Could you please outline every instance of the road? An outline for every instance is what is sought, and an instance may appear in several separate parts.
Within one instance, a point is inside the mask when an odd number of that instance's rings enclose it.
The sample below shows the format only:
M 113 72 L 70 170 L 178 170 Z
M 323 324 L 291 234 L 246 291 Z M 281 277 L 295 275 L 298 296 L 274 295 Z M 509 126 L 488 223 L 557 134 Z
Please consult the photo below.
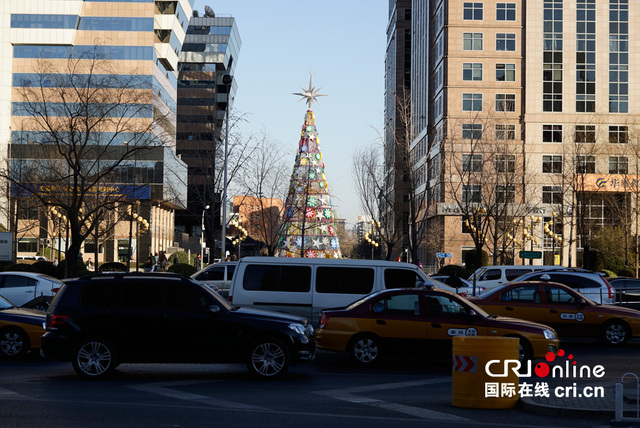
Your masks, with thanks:
M 520 409 L 498 410 L 468 409 L 454 407 L 451 403 L 451 358 L 421 360 L 394 359 L 371 368 L 358 367 L 342 354 L 319 352 L 315 361 L 292 367 L 288 376 L 281 381 L 261 381 L 251 378 L 243 365 L 121 365 L 113 378 L 103 381 L 88 381 L 77 378 L 69 363 L 44 361 L 35 355 L 21 361 L 0 360 L 0 424 L 4 427 L 184 427 L 205 426 L 228 427 L 406 427 L 531 426 L 560 427 L 587 426 L 608 426 L 608 422 L 551 417 L 527 413 Z M 640 372 L 640 344 L 633 344 L 621 349 L 606 348 L 597 344 L 565 343 L 564 348 L 575 355 L 580 364 L 602 364 L 606 370 L 605 380 L 617 382 L 620 375 L 628 371 Z

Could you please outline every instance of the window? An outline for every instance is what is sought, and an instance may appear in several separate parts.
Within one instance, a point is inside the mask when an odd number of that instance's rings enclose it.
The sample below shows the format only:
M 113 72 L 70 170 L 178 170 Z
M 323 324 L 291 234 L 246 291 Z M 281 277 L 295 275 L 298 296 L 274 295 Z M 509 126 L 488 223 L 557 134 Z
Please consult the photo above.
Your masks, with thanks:
M 358 294 L 369 294 L 373 290 L 374 278 L 374 268 L 356 268 L 334 267 L 318 267 L 317 271 L 316 286 L 316 292 L 321 293 Z
M 496 94 L 496 103 L 495 110 L 499 112 L 515 112 L 515 94 Z
M 562 155 L 543 155 L 542 160 L 543 173 L 562 173 L 563 166 L 562 159 Z
M 405 295 L 401 295 L 391 296 L 385 299 L 378 300 L 371 305 L 372 312 L 395 316 L 411 317 L 420 315 L 419 295 L 415 294 L 409 294 Z
M 463 111 L 482 111 L 482 93 L 475 94 L 471 93 L 464 93 L 463 96 Z
M 478 172 L 482 171 L 483 163 L 483 154 L 462 154 L 462 168 L 463 172 Z
M 462 139 L 482 139 L 482 124 L 462 124 Z
M 463 63 L 463 81 L 482 81 L 483 75 L 483 63 Z
M 303 292 L 307 293 L 310 291 L 311 277 L 311 268 L 307 266 L 285 266 L 263 265 L 256 264 L 247 266 L 243 280 L 243 286 L 244 290 L 276 291 Z
M 576 298 L 565 290 L 556 287 L 550 286 L 544 286 L 545 294 L 547 299 L 547 303 L 560 303 L 573 304 L 577 303 Z
M 479 2 L 463 2 L 463 20 L 483 20 L 483 3 Z
M 496 140 L 515 140 L 515 125 L 509 124 L 495 124 L 495 136 Z
M 575 143 L 595 143 L 596 139 L 595 129 L 595 125 L 576 125 L 575 130 Z
M 586 174 L 595 173 L 595 156 L 576 156 L 576 173 Z
M 504 173 L 508 172 L 511 173 L 515 172 L 516 166 L 516 155 L 509 155 L 501 154 L 495 156 L 495 167 L 496 171 L 500 173 Z
M 496 33 L 496 51 L 516 51 L 516 33 Z
M 462 185 L 462 201 L 465 203 L 482 203 L 481 191 L 482 185 Z
M 463 33 L 463 50 L 483 50 L 483 33 Z
M 467 317 L 467 310 L 453 298 L 444 296 L 427 296 L 426 299 L 428 316 L 433 317 L 443 317 L 460 318 Z
M 558 204 L 562 203 L 562 186 L 542 186 L 542 202 L 549 204 L 553 203 L 554 204 Z
M 609 174 L 628 174 L 628 158 L 624 156 L 609 156 Z
M 609 126 L 609 143 L 614 144 L 626 144 L 628 141 L 628 126 Z
M 515 71 L 515 64 L 511 64 L 498 63 L 496 66 L 496 81 L 510 81 L 512 82 L 516 80 Z
M 496 203 L 515 203 L 515 186 L 511 185 L 497 185 L 496 188 Z
M 540 303 L 540 298 L 538 288 L 538 286 L 523 286 L 513 288 L 505 292 L 501 296 L 501 300 L 508 302 L 516 301 L 521 302 Z
M 562 143 L 562 125 L 543 125 L 543 142 L 548 143 Z
M 516 3 L 496 3 L 496 20 L 501 21 L 516 21 Z
M 424 282 L 422 278 L 415 271 L 407 269 L 401 269 L 389 268 L 384 270 L 384 283 L 386 289 L 419 286 Z

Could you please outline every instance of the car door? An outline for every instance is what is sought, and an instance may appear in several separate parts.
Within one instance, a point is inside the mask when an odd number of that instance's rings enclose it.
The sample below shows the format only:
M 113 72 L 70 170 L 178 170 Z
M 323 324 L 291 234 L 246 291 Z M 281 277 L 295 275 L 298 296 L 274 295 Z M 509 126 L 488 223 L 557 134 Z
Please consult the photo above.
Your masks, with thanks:
M 384 296 L 372 302 L 370 311 L 367 317 L 367 321 L 360 326 L 364 330 L 371 331 L 381 338 L 385 349 L 397 354 L 417 355 L 425 352 L 427 344 L 426 320 L 419 293 L 401 293 Z
M 499 305 L 490 307 L 492 308 L 488 311 L 493 314 L 539 322 L 545 318 L 546 310 L 542 305 L 541 290 L 539 285 L 525 285 L 523 286 L 509 287 L 501 292 L 498 299 Z
M 469 311 L 468 307 L 457 296 L 432 293 L 434 294 L 425 294 L 425 301 L 427 321 L 427 336 L 430 347 L 440 352 L 450 352 L 452 348 L 452 343 L 453 337 L 460 336 L 475 336 L 487 334 L 487 328 L 476 324 L 475 319 Z
M 162 284 L 162 289 L 164 301 L 164 313 L 162 327 L 165 337 L 162 351 L 168 358 L 179 362 L 211 360 L 219 351 L 220 345 L 216 339 L 219 333 L 215 319 L 218 311 L 212 308 L 216 303 L 215 299 L 201 288 L 194 284 L 171 281 Z
M 599 326 L 597 317 L 595 312 L 597 308 L 590 302 L 584 301 L 584 297 L 574 291 L 549 284 L 544 286 L 544 308 L 547 313 L 542 322 L 554 328 L 560 337 L 593 337 L 598 330 Z
M 30 301 L 35 298 L 35 291 L 37 283 L 36 279 L 21 275 L 8 274 L 0 276 L 0 295 L 8 300 L 16 306 L 20 306 Z

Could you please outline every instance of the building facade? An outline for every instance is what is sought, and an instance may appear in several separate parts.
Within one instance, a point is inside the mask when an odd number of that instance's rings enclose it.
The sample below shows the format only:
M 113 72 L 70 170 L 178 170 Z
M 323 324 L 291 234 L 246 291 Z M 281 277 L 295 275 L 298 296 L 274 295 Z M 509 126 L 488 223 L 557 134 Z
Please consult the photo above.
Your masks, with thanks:
M 216 249 L 220 241 L 221 197 L 223 185 L 224 147 L 225 130 L 224 125 L 225 116 L 232 103 L 237 87 L 235 78 L 228 85 L 222 80 L 225 75 L 233 77 L 241 43 L 235 19 L 227 16 L 216 16 L 210 8 L 203 16 L 195 16 L 191 18 L 180 57 L 178 84 L 177 153 L 188 166 L 188 186 L 186 210 L 177 211 L 175 228 L 187 238 L 180 246 L 198 252 L 204 227 L 206 247 Z
M 411 163 L 414 178 L 424 177 L 428 233 L 438 239 L 421 259 L 428 264 L 437 265 L 436 252 L 452 253 L 447 263 L 464 264 L 466 253 L 479 247 L 490 254 L 490 263 L 528 263 L 585 266 L 591 238 L 604 226 L 623 227 L 628 236 L 636 236 L 638 191 L 640 104 L 629 96 L 640 76 L 639 65 L 629 46 L 640 36 L 630 23 L 639 17 L 640 6 L 628 0 L 460 1 L 412 1 L 412 98 L 412 122 Z M 521 251 L 528 251 L 536 259 L 520 258 Z M 429 82 L 428 90 L 418 88 L 421 82 Z
M 57 189 L 67 188 L 70 194 L 82 189 L 81 193 L 94 192 L 96 205 L 103 198 L 118 198 L 113 211 L 104 215 L 110 225 L 96 226 L 96 239 L 88 238 L 81 252 L 98 255 L 98 261 L 126 261 L 137 255 L 146 260 L 150 252 L 163 251 L 173 246 L 174 211 L 186 205 L 186 165 L 177 157 L 175 144 L 178 59 L 192 11 L 193 0 L 124 2 L 114 0 L 10 1 L 0 4 L 1 29 L 0 48 L 4 60 L 0 66 L 0 149 L 7 157 L 8 171 L 27 165 L 44 164 L 43 154 L 46 148 L 68 146 L 61 154 L 63 159 L 73 153 L 74 163 L 61 161 L 65 168 L 79 168 L 66 174 L 67 181 L 56 182 Z M 53 201 L 36 203 L 24 191 L 14 191 L 13 186 L 9 198 L 3 200 L 3 223 L 17 233 L 17 254 L 65 251 L 74 232 L 66 217 L 86 215 L 89 204 L 65 202 L 56 207 Z M 93 177 L 108 166 L 113 172 L 94 185 L 73 181 L 71 177 Z M 74 115 L 85 118 L 88 126 L 76 127 L 70 119 Z M 46 112 L 47 121 L 33 120 L 36 112 Z M 28 93 L 39 94 L 37 101 L 24 98 Z M 76 112 L 81 104 L 89 112 L 83 116 Z M 64 171 L 52 171 L 52 177 L 65 176 Z M 111 232 L 102 234 L 103 226 Z

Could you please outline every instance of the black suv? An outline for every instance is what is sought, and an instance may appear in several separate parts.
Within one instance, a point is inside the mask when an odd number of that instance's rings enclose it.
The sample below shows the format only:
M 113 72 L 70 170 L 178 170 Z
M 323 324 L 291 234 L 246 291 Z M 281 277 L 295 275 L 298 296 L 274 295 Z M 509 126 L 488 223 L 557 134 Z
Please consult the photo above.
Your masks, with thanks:
M 262 378 L 281 377 L 296 361 L 313 359 L 316 348 L 312 326 L 304 319 L 279 313 L 232 307 L 214 292 L 186 276 L 166 273 L 148 274 L 122 273 L 101 273 L 65 282 L 54 298 L 47 313 L 46 331 L 41 340 L 41 352 L 43 356 L 72 362 L 75 371 L 85 378 L 99 378 L 108 375 L 121 363 L 245 363 L 252 374 Z

